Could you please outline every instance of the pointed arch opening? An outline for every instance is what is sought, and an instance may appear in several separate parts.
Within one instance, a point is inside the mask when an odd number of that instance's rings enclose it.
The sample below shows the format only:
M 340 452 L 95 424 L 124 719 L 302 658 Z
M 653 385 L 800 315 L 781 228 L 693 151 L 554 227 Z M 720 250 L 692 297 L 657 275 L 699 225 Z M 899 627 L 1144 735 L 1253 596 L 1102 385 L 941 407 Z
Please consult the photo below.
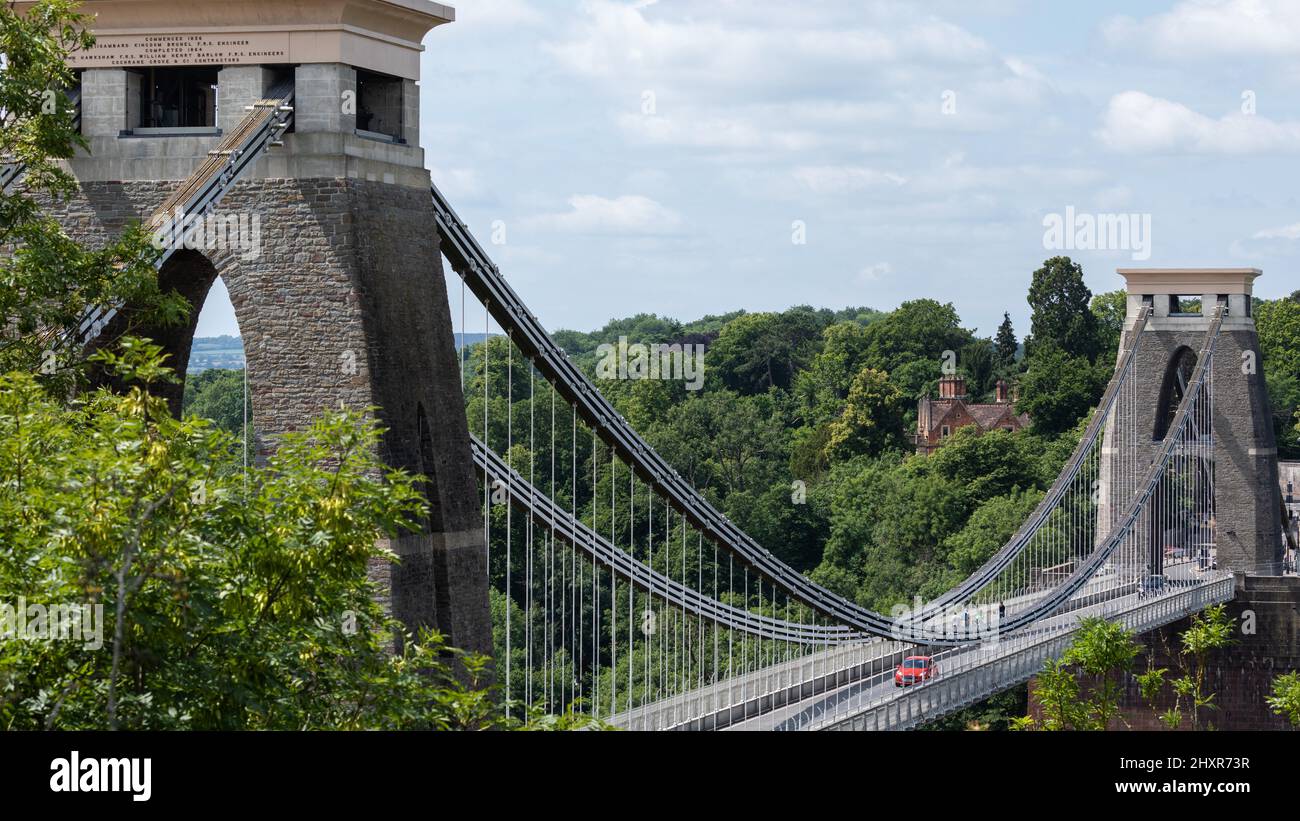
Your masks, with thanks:
M 1189 346 L 1181 346 L 1171 356 L 1162 381 L 1155 417 L 1155 426 L 1153 432 L 1153 441 L 1160 442 L 1165 438 L 1172 424 L 1178 408 L 1186 394 L 1188 385 L 1197 362 L 1197 355 Z
M 209 419 L 219 428 L 243 440 L 252 441 L 252 406 L 244 346 L 239 324 L 225 282 L 217 275 L 211 282 L 200 303 L 190 302 L 198 309 L 192 319 L 194 326 L 186 361 L 177 364 L 183 368 L 184 378 L 182 412 Z

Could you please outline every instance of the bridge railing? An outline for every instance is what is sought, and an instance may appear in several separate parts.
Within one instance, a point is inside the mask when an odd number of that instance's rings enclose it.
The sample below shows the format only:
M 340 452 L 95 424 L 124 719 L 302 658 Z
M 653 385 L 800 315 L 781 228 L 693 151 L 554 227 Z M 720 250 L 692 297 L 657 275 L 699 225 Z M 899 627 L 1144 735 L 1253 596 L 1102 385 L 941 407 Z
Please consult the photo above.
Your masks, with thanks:
M 624 729 L 642 731 L 675 729 L 698 730 L 722 729 L 745 720 L 826 692 L 894 667 L 908 650 L 909 644 L 878 639 L 867 642 L 827 648 L 793 660 L 731 677 L 722 682 L 673 696 L 608 718 L 609 723 Z
M 1139 634 L 1173 622 L 1218 603 L 1231 600 L 1235 594 L 1235 579 L 1230 572 L 1220 571 L 1196 587 L 1180 589 L 1161 596 L 1100 603 L 1076 614 L 1070 627 L 1017 636 L 994 647 L 959 652 L 941 663 L 941 675 L 933 680 L 882 695 L 874 694 L 844 701 L 808 724 L 805 729 L 870 730 L 909 729 L 980 701 L 1028 679 L 1042 671 L 1046 660 L 1060 657 L 1071 643 L 1079 618 L 1099 615 Z

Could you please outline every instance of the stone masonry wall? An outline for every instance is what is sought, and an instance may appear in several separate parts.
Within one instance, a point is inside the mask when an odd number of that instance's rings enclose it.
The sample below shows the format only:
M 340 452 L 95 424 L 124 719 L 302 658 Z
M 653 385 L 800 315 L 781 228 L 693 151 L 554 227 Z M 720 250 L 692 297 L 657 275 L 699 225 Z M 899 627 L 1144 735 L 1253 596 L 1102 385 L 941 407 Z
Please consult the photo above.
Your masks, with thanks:
M 410 628 L 436 626 L 454 647 L 485 652 L 491 648 L 485 555 L 446 290 L 428 191 L 357 179 L 255 179 L 238 184 L 223 201 L 219 214 L 245 215 L 261 231 L 256 255 L 238 249 L 179 253 L 164 268 L 161 276 L 193 301 L 196 317 L 213 279 L 219 274 L 229 290 L 243 336 L 256 428 L 262 436 L 302 429 L 325 408 L 381 406 L 380 419 L 387 428 L 382 456 L 390 465 L 429 475 L 430 523 L 423 533 L 394 539 L 391 546 L 402 559 L 397 568 L 375 567 L 376 576 L 391 587 L 391 609 Z M 121 231 L 131 220 L 147 218 L 178 182 L 85 182 L 80 196 L 49 209 L 75 237 L 94 245 Z M 193 326 L 176 333 L 158 332 L 178 362 L 187 361 Z M 418 429 L 421 414 L 429 421 L 423 443 Z
M 1238 577 L 1238 596 L 1227 604 L 1227 613 L 1237 626 L 1232 646 L 1210 655 L 1205 690 L 1215 694 L 1216 709 L 1203 712 L 1201 722 L 1222 730 L 1280 730 L 1290 728 L 1285 719 L 1272 713 L 1265 702 L 1276 676 L 1300 668 L 1300 577 Z M 1191 619 L 1185 619 L 1140 637 L 1144 651 L 1134 671 L 1145 672 L 1148 654 L 1154 666 L 1168 668 L 1167 678 L 1178 677 L 1185 660 L 1179 656 L 1181 634 L 1188 628 Z M 1134 729 L 1164 729 L 1151 707 L 1141 700 L 1136 681 L 1130 678 L 1120 701 L 1125 724 Z M 1252 613 L 1254 633 L 1243 633 L 1243 614 Z M 1162 712 L 1173 704 L 1167 694 L 1155 706 Z M 1190 716 L 1184 715 L 1185 728 L 1190 729 Z

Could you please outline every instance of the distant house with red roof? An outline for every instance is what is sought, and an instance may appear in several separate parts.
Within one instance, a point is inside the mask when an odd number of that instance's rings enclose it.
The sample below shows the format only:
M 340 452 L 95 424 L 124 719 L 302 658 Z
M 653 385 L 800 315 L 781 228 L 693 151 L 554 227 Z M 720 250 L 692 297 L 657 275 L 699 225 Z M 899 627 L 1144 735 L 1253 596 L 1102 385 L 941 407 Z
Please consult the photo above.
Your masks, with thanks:
M 935 451 L 959 428 L 975 425 L 982 432 L 1001 429 L 1013 432 L 1030 426 L 1031 420 L 1027 414 L 1016 414 L 1014 407 L 1015 399 L 1012 389 L 1005 380 L 998 380 L 996 387 L 996 401 L 992 403 L 974 403 L 969 401 L 964 377 L 951 375 L 942 377 L 939 384 L 939 399 L 933 399 L 927 394 L 918 401 L 917 431 L 914 437 L 917 454 L 927 455 Z

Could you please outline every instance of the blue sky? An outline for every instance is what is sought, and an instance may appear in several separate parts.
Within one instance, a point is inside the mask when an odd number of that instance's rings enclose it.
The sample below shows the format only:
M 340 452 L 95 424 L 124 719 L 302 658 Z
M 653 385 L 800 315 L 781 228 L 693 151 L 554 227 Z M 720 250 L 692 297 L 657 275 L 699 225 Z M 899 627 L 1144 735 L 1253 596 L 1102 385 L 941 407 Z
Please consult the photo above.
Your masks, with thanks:
M 1135 214 L 1150 217 L 1150 257 L 1134 260 L 1135 247 L 1074 251 L 1094 292 L 1122 287 L 1116 267 L 1253 266 L 1265 270 L 1256 292 L 1269 298 L 1300 288 L 1300 194 L 1294 192 L 1300 141 L 1300 3 L 1293 0 L 1204 0 L 1082 3 L 957 0 L 924 3 L 802 0 L 462 0 L 455 23 L 431 31 L 423 60 L 421 140 L 432 175 L 546 327 L 591 330 L 610 319 L 647 311 L 687 320 L 737 309 L 780 310 L 791 305 L 892 307 L 920 296 L 954 303 L 966 324 L 988 335 L 1009 310 L 1020 334 L 1027 330 L 1029 275 L 1046 257 L 1044 217 L 1054 214 Z M 200 335 L 236 332 L 228 300 L 216 289 L 200 321 Z M 459 322 L 459 286 L 452 282 L 453 312 Z M 492 245 L 493 226 L 504 227 L 504 244 Z

